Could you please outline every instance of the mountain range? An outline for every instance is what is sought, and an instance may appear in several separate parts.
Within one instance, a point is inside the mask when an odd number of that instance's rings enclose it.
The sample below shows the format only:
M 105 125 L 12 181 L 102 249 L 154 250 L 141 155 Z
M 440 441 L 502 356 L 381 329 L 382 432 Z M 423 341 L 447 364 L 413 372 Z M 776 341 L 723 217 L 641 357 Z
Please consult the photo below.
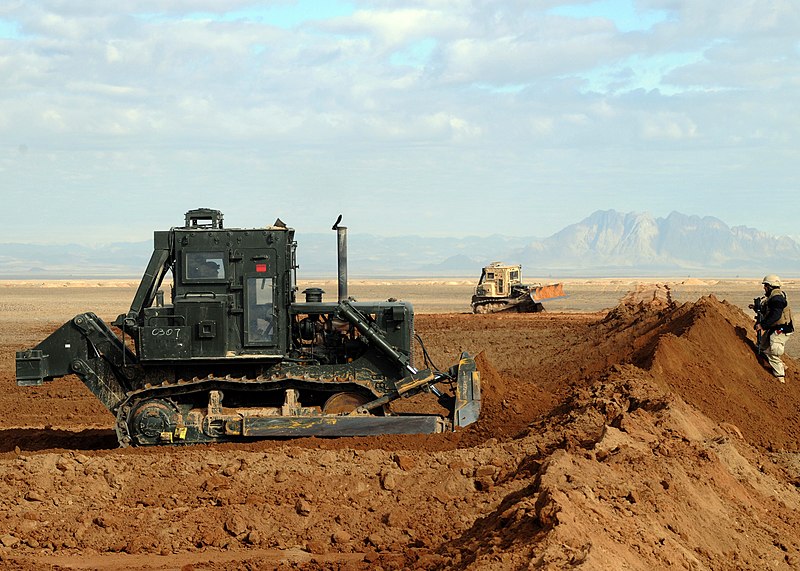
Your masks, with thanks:
M 772 272 L 787 275 L 800 273 L 800 244 L 788 236 L 779 237 L 745 226 L 730 227 L 718 218 L 691 216 L 674 212 L 663 218 L 655 218 L 650 213 L 598 211 L 546 238 L 505 236 L 501 234 L 455 238 L 436 238 L 416 236 L 387 237 L 351 232 L 348 237 L 348 267 L 350 277 L 370 277 L 479 276 L 481 267 L 493 261 L 523 264 L 525 275 L 533 277 L 672 276 L 749 276 Z M 153 248 L 150 240 L 90 247 L 77 245 L 0 244 L 0 278 L 12 279 L 85 278 L 103 277 L 138 278 L 146 266 Z M 319 234 L 296 235 L 298 247 L 299 278 L 332 277 L 336 275 L 336 238 L 334 233 Z

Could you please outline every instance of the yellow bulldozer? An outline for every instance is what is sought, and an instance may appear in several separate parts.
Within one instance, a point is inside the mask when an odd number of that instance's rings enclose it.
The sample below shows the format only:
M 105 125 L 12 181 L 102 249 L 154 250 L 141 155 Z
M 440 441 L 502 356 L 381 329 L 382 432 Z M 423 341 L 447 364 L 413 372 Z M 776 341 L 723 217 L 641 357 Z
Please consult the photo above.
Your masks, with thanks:
M 533 284 L 527 285 L 522 282 L 522 265 L 508 265 L 501 262 L 494 262 L 482 269 L 481 276 L 475 290 L 471 304 L 473 313 L 486 313 L 509 312 L 531 313 L 540 312 L 545 309 L 540 301 L 565 297 L 562 283 L 557 283 L 545 285 L 539 284 Z

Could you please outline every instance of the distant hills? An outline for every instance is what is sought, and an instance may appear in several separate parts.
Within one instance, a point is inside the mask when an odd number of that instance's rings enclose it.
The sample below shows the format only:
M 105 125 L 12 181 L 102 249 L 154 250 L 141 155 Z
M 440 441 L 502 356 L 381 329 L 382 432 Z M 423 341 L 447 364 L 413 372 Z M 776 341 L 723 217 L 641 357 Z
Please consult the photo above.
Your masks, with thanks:
M 152 240 L 142 242 L 114 243 L 93 247 L 74 244 L 50 244 L 46 245 L 9 243 L 0 244 L 0 279 L 34 279 L 79 278 L 93 277 L 120 278 L 140 277 L 144 271 L 151 255 L 153 244 Z
M 619 274 L 663 274 L 748 275 L 770 272 L 797 274 L 800 270 L 800 244 L 788 237 L 777 237 L 755 229 L 742 226 L 730 227 L 716 217 L 688 216 L 674 211 L 665 218 L 655 218 L 647 213 L 622 213 L 609 210 L 596 212 L 582 221 L 567 227 L 548 238 L 525 245 L 518 253 L 518 259 L 530 269 L 538 267 L 562 273 Z
M 773 272 L 786 275 L 800 275 L 800 244 L 790 237 L 777 237 L 762 231 L 742 226 L 730 227 L 717 218 L 692 216 L 674 212 L 663 218 L 655 218 L 650 213 L 600 211 L 545 238 L 522 238 L 499 235 L 452 238 L 430 238 L 417 236 L 385 237 L 351 232 L 348 237 L 348 265 L 350 278 L 369 277 L 478 276 L 483 265 L 495 260 L 523 264 L 525 275 L 532 277 L 667 276 L 750 276 Z M 0 244 L 0 277 L 29 279 L 105 277 L 138 278 L 144 270 L 152 250 L 152 241 L 110 244 L 96 247 L 73 245 Z M 297 235 L 299 278 L 331 277 L 336 275 L 336 236 L 331 233 Z

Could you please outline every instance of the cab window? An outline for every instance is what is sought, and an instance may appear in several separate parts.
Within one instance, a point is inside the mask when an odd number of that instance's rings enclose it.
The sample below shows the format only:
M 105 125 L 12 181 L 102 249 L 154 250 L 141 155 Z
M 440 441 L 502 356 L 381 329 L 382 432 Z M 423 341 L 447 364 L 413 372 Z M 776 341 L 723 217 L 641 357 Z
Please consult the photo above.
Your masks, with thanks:
M 224 257 L 222 252 L 215 252 L 207 251 L 205 252 L 186 252 L 185 261 L 185 278 L 192 280 L 219 280 L 225 278 L 225 272 Z

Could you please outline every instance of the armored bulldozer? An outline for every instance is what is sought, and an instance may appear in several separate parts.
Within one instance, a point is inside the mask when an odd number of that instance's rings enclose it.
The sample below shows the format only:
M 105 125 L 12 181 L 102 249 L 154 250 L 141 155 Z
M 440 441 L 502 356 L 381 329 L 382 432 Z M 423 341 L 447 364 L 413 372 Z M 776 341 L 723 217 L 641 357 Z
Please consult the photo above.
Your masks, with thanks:
M 545 285 L 539 284 L 526 285 L 522 283 L 522 265 L 507 265 L 501 262 L 494 262 L 483 268 L 471 302 L 472 313 L 520 312 L 529 313 L 544 311 L 543 300 L 565 297 L 562 283 L 557 283 Z
M 417 369 L 413 363 L 413 308 L 403 301 L 358 302 L 347 296 L 346 228 L 336 222 L 338 250 L 338 302 L 325 302 L 321 288 L 306 288 L 304 301 L 297 301 L 295 231 L 278 220 L 273 226 L 250 229 L 225 229 L 221 211 L 199 208 L 186 213 L 184 226 L 154 233 L 154 250 L 129 309 L 109 325 L 92 313 L 79 314 L 33 348 L 16 353 L 17 384 L 31 387 L 71 374 L 77 375 L 116 418 L 115 429 L 121 446 L 223 442 L 278 437 L 434 433 L 452 430 L 474 423 L 480 412 L 480 379 L 473 358 L 465 352 L 449 370 Z M 441 414 L 394 413 L 392 400 L 428 392 Z M 169 302 L 163 288 L 170 284 Z

